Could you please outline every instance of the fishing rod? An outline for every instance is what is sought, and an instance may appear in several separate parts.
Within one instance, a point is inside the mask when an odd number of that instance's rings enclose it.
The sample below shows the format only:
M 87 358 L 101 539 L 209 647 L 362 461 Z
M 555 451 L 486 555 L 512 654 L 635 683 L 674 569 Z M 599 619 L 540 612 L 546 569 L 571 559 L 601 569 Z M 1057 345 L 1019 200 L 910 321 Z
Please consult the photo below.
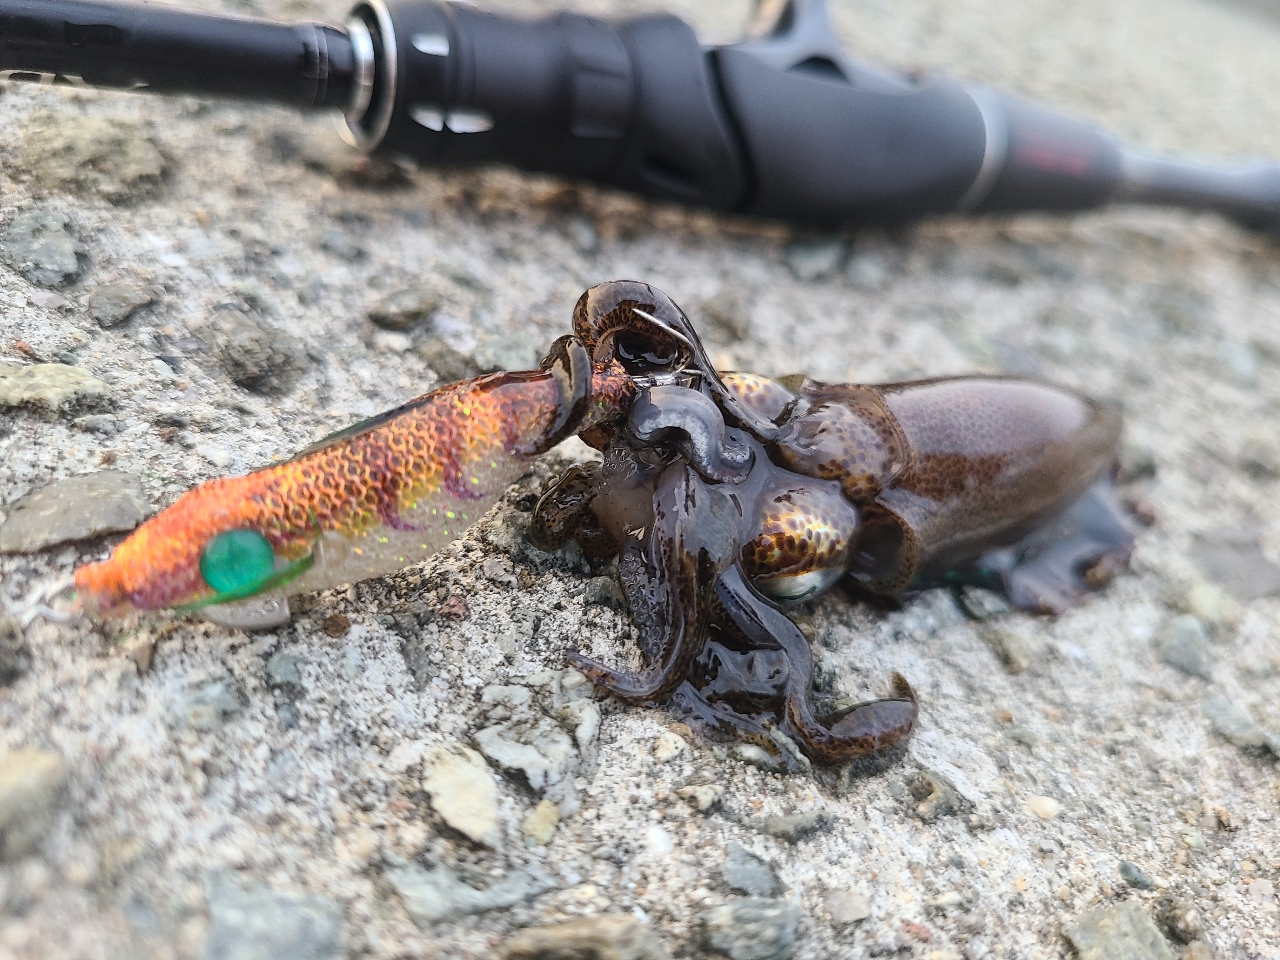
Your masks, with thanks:
M 535 21 L 497 15 L 467 4 L 435 0 L 360 0 L 342 27 L 308 22 L 287 23 L 193 12 L 165 5 L 97 0 L 0 0 L 0 75 L 14 79 L 272 102 L 306 110 L 339 110 L 343 137 L 362 150 L 402 156 L 429 167 L 502 163 L 621 188 L 655 200 L 823 226 L 897 222 L 935 214 L 1089 210 L 1116 201 L 1216 211 L 1251 227 L 1280 231 L 1280 164 L 1216 165 L 1158 157 L 1128 148 L 1100 129 L 999 92 L 936 78 L 916 82 L 876 72 L 847 58 L 835 37 L 824 0 L 760 0 L 755 22 L 744 41 L 722 46 L 702 46 L 689 25 L 670 14 L 607 20 L 563 11 Z

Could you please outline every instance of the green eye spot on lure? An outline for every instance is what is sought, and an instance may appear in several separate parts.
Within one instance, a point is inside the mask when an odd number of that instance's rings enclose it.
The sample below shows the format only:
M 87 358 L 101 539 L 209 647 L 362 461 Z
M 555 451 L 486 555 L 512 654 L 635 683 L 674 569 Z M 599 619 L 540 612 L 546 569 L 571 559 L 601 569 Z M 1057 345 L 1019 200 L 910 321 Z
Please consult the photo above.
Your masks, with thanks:
M 277 570 L 274 550 L 269 541 L 258 532 L 245 528 L 222 533 L 211 540 L 203 550 L 200 561 L 200 573 L 206 584 L 215 591 L 213 596 L 180 608 L 184 610 L 194 610 L 206 606 L 244 599 L 280 586 L 302 574 L 314 564 L 314 555 L 308 555 Z

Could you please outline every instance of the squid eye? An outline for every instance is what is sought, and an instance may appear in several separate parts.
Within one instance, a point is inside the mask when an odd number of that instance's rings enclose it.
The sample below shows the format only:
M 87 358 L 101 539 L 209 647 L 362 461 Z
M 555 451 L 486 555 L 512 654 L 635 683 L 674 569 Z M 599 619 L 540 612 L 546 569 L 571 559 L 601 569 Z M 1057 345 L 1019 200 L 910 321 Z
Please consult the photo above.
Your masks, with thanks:
M 240 594 L 252 590 L 272 577 L 275 571 L 275 555 L 271 544 L 258 532 L 246 529 L 238 529 L 219 534 L 208 543 L 201 554 L 200 571 L 205 583 L 219 594 Z
M 668 369 L 675 365 L 682 359 L 681 352 L 677 344 L 664 338 L 630 333 L 620 333 L 615 340 L 616 354 L 626 368 L 637 373 L 650 372 Z

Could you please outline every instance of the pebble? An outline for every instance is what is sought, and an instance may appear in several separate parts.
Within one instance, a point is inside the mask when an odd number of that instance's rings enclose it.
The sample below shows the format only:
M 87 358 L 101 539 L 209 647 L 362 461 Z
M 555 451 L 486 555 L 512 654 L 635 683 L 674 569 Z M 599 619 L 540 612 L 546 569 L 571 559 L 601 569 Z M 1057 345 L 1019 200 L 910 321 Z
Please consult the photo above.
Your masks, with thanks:
M 670 732 L 664 732 L 658 738 L 653 749 L 654 759 L 659 763 L 666 763 L 683 753 L 687 750 L 687 743 L 679 736 Z
M 1029 626 L 1019 621 L 1009 622 L 998 621 L 982 624 L 979 631 L 985 642 L 989 645 L 1008 673 L 1012 675 L 1017 675 L 1033 666 L 1037 660 L 1037 647 L 1028 636 Z
M 804 282 L 811 282 L 829 277 L 839 272 L 844 265 L 850 249 L 848 241 L 838 238 L 800 238 L 792 241 L 786 246 L 783 259 L 796 278 Z
M 1249 713 L 1233 701 L 1217 694 L 1211 694 L 1204 699 L 1202 706 L 1217 732 L 1239 748 L 1253 752 L 1260 752 L 1268 749 L 1280 757 L 1280 736 L 1271 733 L 1258 726 Z
M 1159 930 L 1136 900 L 1128 900 L 1116 905 L 1087 912 L 1066 927 L 1065 934 L 1075 947 L 1081 960 L 1174 960 L 1173 954 Z
M 103 406 L 111 400 L 111 394 L 108 385 L 79 367 L 55 363 L 20 366 L 0 363 L 0 409 L 26 407 L 54 413 L 82 407 Z
M 209 443 L 205 443 L 195 446 L 195 452 L 217 468 L 224 469 L 230 465 L 233 459 L 232 453 L 220 445 Z
M 725 792 L 725 788 L 719 784 L 703 784 L 683 787 L 677 790 L 677 795 L 691 803 L 695 808 L 704 813 L 721 800 Z
M 465 882 L 445 864 L 429 870 L 415 864 L 386 870 L 385 877 L 400 899 L 413 922 L 423 930 L 437 922 L 508 907 L 557 888 L 560 884 L 539 866 L 513 870 L 483 890 L 479 890 Z
M 729 843 L 727 850 L 727 856 L 721 868 L 723 878 L 730 889 L 756 897 L 772 897 L 782 892 L 784 888 L 770 863 L 737 843 Z
M 793 954 L 801 910 L 794 904 L 772 899 L 748 898 L 712 908 L 699 916 L 699 939 L 703 949 L 720 953 L 732 960 L 785 960 Z
M 17 215 L 0 233 L 0 258 L 32 283 L 48 287 L 60 287 L 77 277 L 81 269 L 81 259 L 86 253 L 84 246 L 70 234 L 68 218 L 63 214 L 50 211 L 32 210 Z
M 354 241 L 342 230 L 336 227 L 329 227 L 322 231 L 319 240 L 319 247 L 343 260 L 353 262 L 365 256 L 365 250 Z
M 957 790 L 946 778 L 928 771 L 921 771 L 908 782 L 907 787 L 910 795 L 916 802 L 914 809 L 915 815 L 925 822 L 932 822 L 943 817 L 965 813 L 971 805 L 961 797 Z
M 658 824 L 653 824 L 645 833 L 645 845 L 649 853 L 654 856 L 660 858 L 667 857 L 674 849 L 674 842 L 669 832 Z
M 100 197 L 114 204 L 128 203 L 153 195 L 159 191 L 170 165 L 160 148 L 142 127 L 116 117 L 101 117 L 65 110 L 36 112 L 24 124 L 25 133 L 23 150 L 26 167 L 43 189 Z
M 842 927 L 861 922 L 871 916 L 871 904 L 867 897 L 850 890 L 844 889 L 829 891 L 824 898 L 823 907 L 833 926 Z
M 1162 660 L 1185 674 L 1212 682 L 1212 658 L 1209 635 L 1201 621 L 1192 614 L 1182 614 L 1171 619 L 1161 628 L 1156 640 L 1156 647 Z
M 833 817 L 824 810 L 812 809 L 804 811 L 768 818 L 763 822 L 762 831 L 769 835 L 793 843 L 813 833 L 828 828 L 833 821 Z
M 264 678 L 268 687 L 281 690 L 295 696 L 301 693 L 303 689 L 302 667 L 305 662 L 302 657 L 292 653 L 278 652 L 267 661 L 264 673 Z
M 117 422 L 115 416 L 108 414 L 89 414 L 74 418 L 72 422 L 77 429 L 106 436 L 114 435 L 117 431 Z
M 969 618 L 978 621 L 990 620 L 1005 615 L 1011 611 L 1011 607 L 1004 597 L 994 591 L 965 585 L 958 592 L 958 597 L 961 607 Z
M 695 321 L 704 320 L 715 327 L 721 338 L 731 341 L 740 341 L 746 339 L 750 334 L 751 311 L 752 303 L 744 296 L 742 291 L 733 287 L 726 287 L 716 292 L 714 296 L 705 299 L 699 304 Z
M 529 845 L 546 846 L 551 840 L 554 835 L 560 820 L 559 810 L 555 803 L 546 799 L 542 799 L 522 822 L 521 830 Z
M 1180 836 L 1184 844 L 1192 851 L 1198 853 L 1204 853 L 1207 849 L 1207 844 L 1202 834 L 1197 830 L 1193 828 L 1185 828 L 1180 832 Z
M 603 576 L 589 579 L 584 587 L 583 598 L 585 605 L 605 606 L 625 613 L 628 608 L 625 596 L 618 582 L 612 577 Z
M 1222 586 L 1238 601 L 1245 602 L 1280 593 L 1280 566 L 1270 561 L 1263 552 L 1255 536 L 1245 531 L 1226 531 L 1194 541 L 1191 552 L 1192 559 L 1207 578 Z
M 201 960 L 328 960 L 342 955 L 345 922 L 342 907 L 329 898 L 314 894 L 298 897 L 279 894 L 262 884 L 242 889 L 228 874 L 215 873 L 206 880 L 209 925 Z
M 185 692 L 173 705 L 170 711 L 170 723 L 179 729 L 184 727 L 205 732 L 217 729 L 237 716 L 243 710 L 243 704 L 233 682 L 229 679 L 210 681 Z
M 1142 890 L 1149 890 L 1154 888 L 1154 884 L 1151 878 L 1132 862 L 1122 860 L 1119 865 L 1119 872 L 1122 878 L 1131 887 Z
M 1198 579 L 1182 593 L 1176 601 L 1181 609 L 1199 618 L 1204 625 L 1212 629 L 1221 639 L 1238 625 L 1243 615 L 1242 607 L 1221 586 Z
M 143 308 L 149 306 L 158 300 L 158 292 L 154 289 L 136 283 L 118 282 L 98 286 L 90 296 L 88 305 L 90 314 L 103 329 L 110 329 L 121 325 L 133 317 Z
M 1271 425 L 1256 424 L 1246 430 L 1241 442 L 1238 462 L 1241 469 L 1247 474 L 1257 480 L 1268 481 L 1280 478 L 1280 444 Z
M 134 529 L 150 511 L 138 476 L 119 471 L 101 471 L 55 482 L 30 493 L 8 507 L 8 517 L 0 528 L 0 553 L 32 553 L 60 543 L 79 541 Z
M 573 741 L 555 721 L 525 707 L 510 721 L 481 729 L 475 736 L 475 742 L 484 756 L 503 769 L 522 772 L 530 787 L 538 791 L 563 779 L 575 757 Z
M 440 303 L 440 297 L 432 292 L 420 289 L 410 288 L 394 292 L 382 298 L 367 311 L 367 318 L 372 324 L 384 330 L 399 332 L 408 332 L 428 322 Z
M 498 949 L 499 960 L 670 960 L 670 953 L 650 926 L 633 916 L 625 914 L 606 914 L 599 916 L 582 918 L 544 927 L 521 930 Z
M 59 797 L 66 782 L 68 772 L 58 754 L 31 748 L 0 753 L 0 861 L 14 861 L 33 852 L 50 827 Z
M 501 841 L 498 787 L 494 777 L 481 755 L 474 750 L 460 745 L 438 747 L 426 756 L 423 765 L 423 788 L 431 798 L 432 806 L 444 822 L 476 843 L 495 849 Z
M 1189 944 L 1202 938 L 1205 931 L 1199 910 L 1194 904 L 1186 900 L 1169 897 L 1158 900 L 1154 906 L 1156 923 L 1162 928 L 1169 938 L 1180 944 Z
M 0 615 L 0 687 L 8 686 L 25 674 L 30 665 L 30 657 L 21 628 L 14 619 Z
M 288 393 L 298 378 L 310 365 L 302 344 L 285 331 L 270 328 L 250 314 L 233 309 L 224 309 L 215 312 L 216 338 L 222 366 L 235 384 L 251 392 L 271 396 L 280 396 Z
M 1042 796 L 1031 796 L 1026 801 L 1028 809 L 1040 819 L 1049 820 L 1057 816 L 1061 810 L 1061 804 L 1053 798 Z

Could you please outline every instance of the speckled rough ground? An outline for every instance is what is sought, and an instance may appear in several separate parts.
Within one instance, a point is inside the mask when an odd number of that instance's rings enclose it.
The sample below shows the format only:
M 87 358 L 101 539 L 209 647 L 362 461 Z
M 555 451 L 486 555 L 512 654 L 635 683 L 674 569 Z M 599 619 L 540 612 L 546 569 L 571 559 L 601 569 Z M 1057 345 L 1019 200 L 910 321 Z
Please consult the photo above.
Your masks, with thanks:
M 0 360 L 73 362 L 109 385 L 107 419 L 0 412 L 0 513 L 31 488 L 112 465 L 139 476 L 156 508 L 195 482 L 284 456 L 324 433 L 425 391 L 448 363 L 527 365 L 560 332 L 581 289 L 609 277 L 649 279 L 689 309 L 722 366 L 865 381 L 966 371 L 1027 370 L 1124 403 L 1130 470 L 1149 474 L 1130 489 L 1159 519 L 1140 536 L 1131 574 L 1057 621 L 1021 617 L 974 623 L 948 593 L 928 593 L 889 613 L 833 593 L 800 614 L 846 694 L 873 695 L 894 668 L 911 678 L 924 702 L 919 732 L 902 764 L 853 783 L 769 773 L 689 735 L 673 741 L 667 713 L 601 703 L 603 724 L 552 794 L 564 816 L 548 846 L 527 846 L 520 827 L 540 798 L 529 784 L 500 776 L 498 849 L 476 848 L 442 825 L 422 786 L 422 752 L 472 738 L 487 723 L 482 688 L 523 683 L 550 714 L 581 718 L 580 692 L 553 674 L 570 644 L 625 660 L 630 627 L 620 613 L 584 602 L 585 573 L 565 558 L 533 554 L 518 539 L 533 494 L 559 463 L 546 462 L 473 535 L 399 577 L 309 599 L 289 629 L 251 636 L 165 615 L 94 627 L 36 623 L 26 632 L 27 671 L 0 692 L 0 747 L 49 750 L 64 760 L 69 780 L 35 854 L 0 864 L 0 957 L 485 957 L 515 929 L 609 911 L 645 916 L 675 956 L 695 956 L 699 912 L 734 899 L 720 872 L 732 841 L 772 861 L 801 915 L 795 957 L 1070 957 L 1065 931 L 1089 910 L 1132 898 L 1151 916 L 1163 896 L 1191 901 L 1207 931 L 1194 956 L 1280 958 L 1280 774 L 1272 758 L 1243 751 L 1215 732 L 1201 703 L 1216 692 L 1280 732 L 1280 598 L 1259 596 L 1232 607 L 1197 572 L 1205 537 L 1225 533 L 1261 546 L 1215 548 L 1255 570 L 1279 555 L 1280 248 L 1209 215 L 1123 210 L 1075 218 L 943 223 L 856 238 L 848 266 L 808 282 L 792 273 L 785 229 L 666 209 L 505 172 L 404 174 L 364 166 L 337 148 L 328 123 L 257 108 L 6 85 L 0 97 L 0 222 L 34 209 L 65 214 L 84 249 L 81 274 L 56 299 L 0 267 Z M 932 67 L 1048 100 L 1159 148 L 1226 155 L 1280 154 L 1280 21 L 1269 4 L 1231 6 L 1193 0 L 861 1 L 835 4 L 841 31 L 855 54 L 885 64 Z M 449 867 L 478 886 L 537 867 L 557 888 L 514 907 L 418 927 L 392 880 L 414 866 Z M 167 170 L 137 198 L 101 180 L 60 184 L 50 139 L 104 118 L 160 150 L 129 162 Z M 229 316 L 296 337 L 275 396 L 236 387 L 225 365 Z M 107 540 L 0 558 L 3 601 L 110 548 Z M 1164 664 L 1156 644 L 1168 619 L 1189 608 L 1210 628 L 1209 683 Z M 365 317 L 376 299 L 412 287 L 439 301 L 432 323 L 406 334 L 379 332 Z M 159 301 L 109 330 L 94 321 L 88 297 L 116 281 L 157 292 Z M 962 796 L 960 814 L 924 822 L 906 785 L 922 772 L 951 781 Z M 672 4 L 710 39 L 728 39 L 746 16 L 745 4 Z M 826 810 L 830 826 L 791 845 L 758 830 L 770 815 Z M 249 955 L 236 934 L 276 924 L 311 930 Z M 343 2 L 261 1 L 265 14 L 338 17 Z M 828 915 L 839 890 L 866 899 L 868 918 L 842 927 Z M 724 786 L 721 803 L 703 814 L 675 791 L 706 782 Z M 1155 889 L 1130 889 L 1117 872 L 1123 859 L 1145 870 Z M 466 598 L 467 620 L 430 615 L 453 594 Z M 600 0 L 582 9 L 629 12 L 640 5 Z M 1014 675 L 1001 665 L 1000 650 L 1027 668 Z

